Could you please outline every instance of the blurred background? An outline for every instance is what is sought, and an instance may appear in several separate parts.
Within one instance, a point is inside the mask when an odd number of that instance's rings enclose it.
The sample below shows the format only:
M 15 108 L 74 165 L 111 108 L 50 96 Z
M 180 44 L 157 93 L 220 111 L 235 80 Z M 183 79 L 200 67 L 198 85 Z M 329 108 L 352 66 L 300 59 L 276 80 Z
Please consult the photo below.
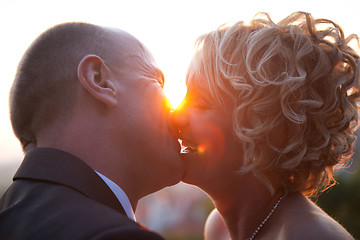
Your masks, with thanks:
M 260 0 L 256 1 L 224 0 L 220 1 L 190 0 L 175 1 L 163 0 L 142 1 L 138 0 L 104 0 L 100 1 L 86 0 L 63 0 L 59 1 L 33 0 L 0 0 L 0 25 L 1 29 L 0 48 L 1 55 L 0 60 L 1 78 L 0 99 L 0 194 L 4 193 L 23 157 L 19 143 L 13 135 L 8 114 L 8 94 L 20 58 L 29 45 L 41 32 L 58 23 L 72 21 L 82 21 L 120 28 L 129 32 L 142 41 L 153 54 L 166 77 L 165 90 L 173 106 L 177 106 L 187 91 L 184 82 L 185 73 L 193 53 L 193 45 L 198 36 L 215 28 L 224 23 L 250 19 L 258 12 L 269 12 L 275 22 L 295 11 L 308 11 L 318 18 L 329 18 L 342 26 L 346 36 L 352 33 L 360 34 L 360 23 L 359 18 L 360 0 L 348 0 L 341 3 L 333 0 L 323 1 L 304 0 L 300 1 L 275 0 L 271 1 Z M 207 215 L 213 208 L 211 201 L 202 191 L 193 186 L 180 183 L 172 187 L 168 187 L 141 200 L 136 213 L 138 220 L 149 228 L 159 232 L 168 240 L 185 239 L 203 239 L 203 228 Z M 354 156 L 352 164 L 348 168 L 336 172 L 337 185 L 313 200 L 352 233 L 354 237 L 360 239 L 360 177 L 359 168 L 360 146 Z

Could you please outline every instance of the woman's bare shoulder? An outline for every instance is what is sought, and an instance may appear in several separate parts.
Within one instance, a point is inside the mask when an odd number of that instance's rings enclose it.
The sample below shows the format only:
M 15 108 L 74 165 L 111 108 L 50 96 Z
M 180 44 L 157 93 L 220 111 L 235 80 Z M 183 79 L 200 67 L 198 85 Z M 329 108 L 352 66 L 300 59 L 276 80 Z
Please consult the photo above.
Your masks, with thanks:
M 315 239 L 320 240 L 354 240 L 350 233 L 336 221 L 333 219 L 309 199 L 300 194 L 295 194 L 289 197 L 282 203 L 273 216 L 264 227 L 263 232 L 259 234 L 258 239 L 299 240 L 311 240 Z M 231 239 L 220 214 L 215 208 L 209 215 L 205 224 L 205 240 L 226 240 Z
M 348 231 L 335 220 L 332 218 L 310 200 L 305 197 L 293 200 L 295 201 L 285 206 L 289 209 L 284 209 L 283 213 L 283 217 L 282 226 L 279 226 L 280 228 L 278 239 L 292 239 L 296 240 L 299 239 L 303 240 L 310 239 L 342 240 L 352 240 L 354 239 Z
M 209 215 L 206 221 L 205 226 L 204 232 L 205 240 L 229 240 L 230 236 L 223 220 L 220 214 L 217 209 L 214 209 Z

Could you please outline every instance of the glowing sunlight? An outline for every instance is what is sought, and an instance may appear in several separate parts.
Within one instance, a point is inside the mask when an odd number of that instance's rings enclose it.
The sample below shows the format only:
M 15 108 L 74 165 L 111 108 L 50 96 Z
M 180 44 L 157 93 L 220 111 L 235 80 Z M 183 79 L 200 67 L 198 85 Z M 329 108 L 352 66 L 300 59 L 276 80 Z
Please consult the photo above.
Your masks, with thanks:
M 178 107 L 183 99 L 186 93 L 186 87 L 185 85 L 181 88 L 178 87 L 178 84 L 171 82 L 167 82 L 169 83 L 165 83 L 164 91 L 170 102 L 172 110 Z
M 44 30 L 58 23 L 73 21 L 83 21 L 106 26 L 116 27 L 127 31 L 142 41 L 152 53 L 164 75 L 166 80 L 164 90 L 170 101 L 173 109 L 178 106 L 186 93 L 185 78 L 186 71 L 194 51 L 194 43 L 198 36 L 214 29 L 223 23 L 249 19 L 257 12 L 269 12 L 275 21 L 294 11 L 302 10 L 311 12 L 317 17 L 330 18 L 344 27 L 345 34 L 359 33 L 357 17 L 359 6 L 359 0 L 348 0 L 347 4 L 328 6 L 329 8 L 325 10 L 321 2 L 306 0 L 289 5 L 285 0 L 267 1 L 261 1 L 254 4 L 245 4 L 240 1 L 231 0 L 217 1 L 207 1 L 203 0 L 195 1 L 186 0 L 177 2 L 161 0 L 147 1 L 122 1 L 106 0 L 103 5 L 91 4 L 92 0 L 85 1 L 81 0 L 77 1 L 65 0 L 61 1 L 53 1 L 39 0 L 33 1 L 19 0 L 17 1 L 4 1 L 2 5 L 2 13 L 0 17 L 0 22 L 3 35 L 2 42 L 0 49 L 2 56 L 0 64 L 3 68 L 2 77 L 2 87 L 0 91 L 0 130 L 1 134 L 0 141 L 0 163 L 8 162 L 21 155 L 20 145 L 14 136 L 9 122 L 8 107 L 8 93 L 19 61 L 24 51 L 35 38 Z M 348 7 L 354 4 L 358 7 Z

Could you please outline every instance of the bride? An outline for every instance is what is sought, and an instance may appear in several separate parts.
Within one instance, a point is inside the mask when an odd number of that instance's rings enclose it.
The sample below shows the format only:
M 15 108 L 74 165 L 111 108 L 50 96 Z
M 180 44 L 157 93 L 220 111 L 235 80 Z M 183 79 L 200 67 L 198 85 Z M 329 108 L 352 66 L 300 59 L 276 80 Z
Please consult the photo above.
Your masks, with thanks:
M 355 35 L 345 40 L 341 27 L 330 20 L 313 18 L 309 13 L 296 12 L 276 24 L 265 14 L 259 14 L 248 24 L 240 22 L 230 26 L 224 25 L 213 31 L 200 37 L 197 43 L 197 49 L 189 68 L 186 81 L 188 90 L 185 99 L 172 115 L 172 120 L 179 130 L 180 138 L 185 148 L 182 156 L 186 169 L 183 181 L 198 186 L 210 196 L 216 208 L 210 215 L 206 224 L 205 235 L 206 239 L 219 239 L 223 229 L 225 238 L 237 239 L 354 239 L 346 230 L 306 197 L 319 193 L 331 185 L 334 166 L 348 162 L 352 154 L 355 137 L 353 133 L 357 126 L 359 87 L 359 55 L 347 44 Z M 222 229 L 222 219 L 227 227 Z

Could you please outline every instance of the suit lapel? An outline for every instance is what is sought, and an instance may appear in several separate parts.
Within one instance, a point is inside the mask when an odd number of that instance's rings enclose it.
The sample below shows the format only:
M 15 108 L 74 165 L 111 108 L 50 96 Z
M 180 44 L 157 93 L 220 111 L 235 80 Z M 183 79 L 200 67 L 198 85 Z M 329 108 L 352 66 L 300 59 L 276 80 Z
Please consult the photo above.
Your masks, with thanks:
M 36 148 L 28 152 L 14 177 L 14 181 L 18 179 L 31 179 L 56 183 L 72 188 L 90 198 L 98 202 L 108 206 L 126 215 L 124 210 L 116 197 L 106 184 L 88 165 L 78 158 L 68 153 L 59 150 L 47 148 Z

